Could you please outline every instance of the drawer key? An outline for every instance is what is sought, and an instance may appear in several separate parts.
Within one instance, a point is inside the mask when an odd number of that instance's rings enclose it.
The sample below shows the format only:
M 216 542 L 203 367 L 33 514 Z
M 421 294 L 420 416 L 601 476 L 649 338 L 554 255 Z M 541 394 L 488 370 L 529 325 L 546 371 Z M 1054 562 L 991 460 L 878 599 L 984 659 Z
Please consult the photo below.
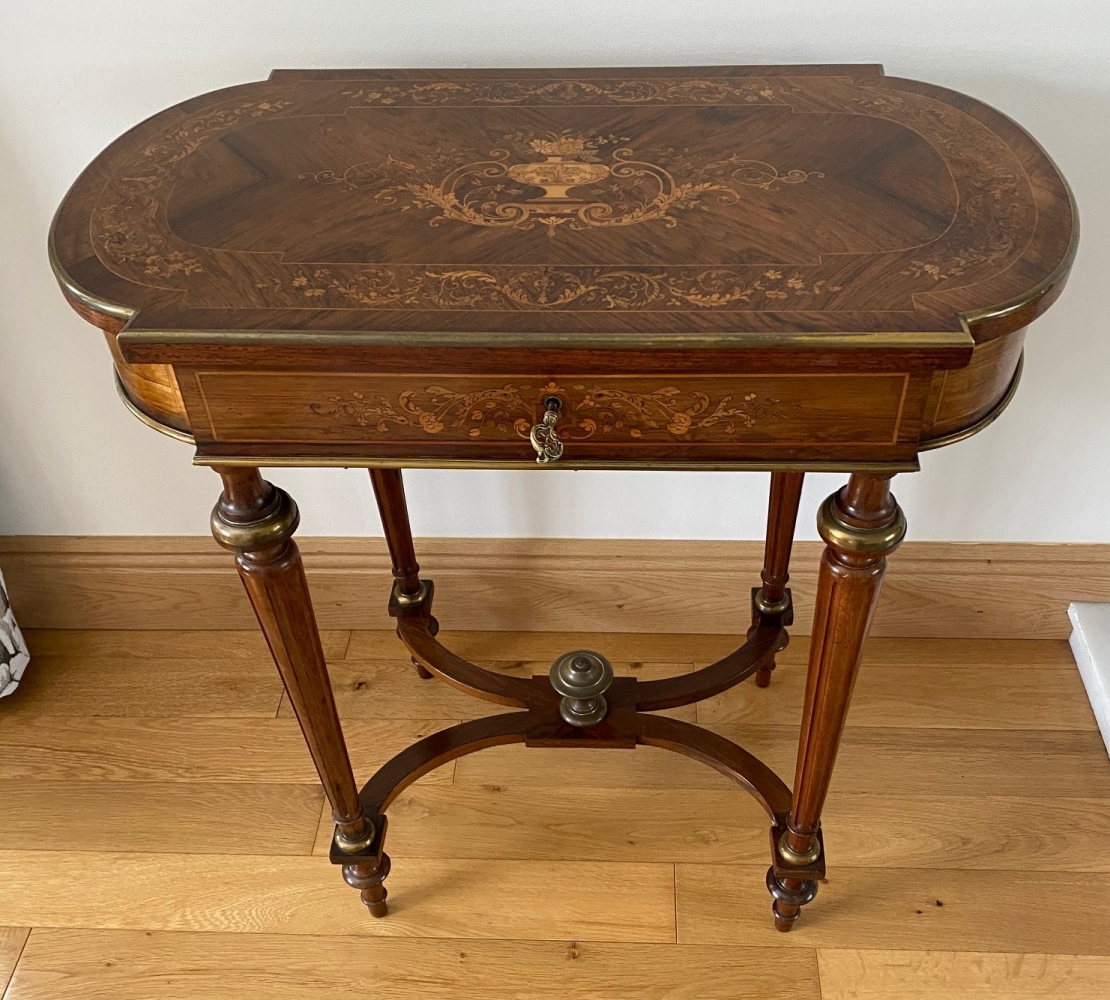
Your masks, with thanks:
M 530 441 L 537 454 L 537 463 L 545 464 L 557 461 L 563 454 L 563 444 L 557 436 L 555 426 L 559 418 L 562 401 L 556 397 L 548 397 L 545 401 L 546 411 L 541 421 L 532 426 L 530 433 Z

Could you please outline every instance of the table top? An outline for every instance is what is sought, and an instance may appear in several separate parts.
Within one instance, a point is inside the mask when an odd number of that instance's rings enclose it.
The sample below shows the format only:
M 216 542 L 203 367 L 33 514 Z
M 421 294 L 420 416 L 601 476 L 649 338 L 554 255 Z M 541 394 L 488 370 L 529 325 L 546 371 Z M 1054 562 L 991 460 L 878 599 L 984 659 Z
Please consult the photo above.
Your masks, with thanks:
M 217 342 L 263 337 L 289 343 L 328 341 L 476 345 L 736 346 L 896 336 L 918 345 L 992 340 L 1028 323 L 1059 294 L 1074 253 L 1078 222 L 1066 184 L 1042 148 L 1014 122 L 978 101 L 940 87 L 884 76 L 878 66 L 757 66 L 670 69 L 274 71 L 270 79 L 204 95 L 155 115 L 112 144 L 83 173 L 60 208 L 51 237 L 52 263 L 72 301 L 128 323 L 125 340 Z

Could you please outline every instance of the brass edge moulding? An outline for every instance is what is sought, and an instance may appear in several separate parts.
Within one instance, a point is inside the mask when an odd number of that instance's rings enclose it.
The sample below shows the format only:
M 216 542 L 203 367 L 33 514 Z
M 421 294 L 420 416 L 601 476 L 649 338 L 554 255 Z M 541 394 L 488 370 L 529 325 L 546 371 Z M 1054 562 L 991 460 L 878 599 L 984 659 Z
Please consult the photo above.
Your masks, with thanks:
M 819 509 L 817 517 L 818 534 L 832 548 L 860 555 L 887 553 L 897 546 L 905 537 L 907 525 L 903 510 L 896 504 L 892 519 L 885 525 L 872 528 L 864 528 L 847 524 L 839 518 L 836 508 L 836 493 L 826 498 Z
M 128 411 L 142 423 L 164 435 L 178 441 L 195 446 L 197 442 L 192 435 L 157 420 L 138 407 L 128 394 L 117 371 L 113 366 L 113 373 L 116 390 Z
M 1046 151 L 1036 143 L 1041 153 L 1050 163 L 1062 183 L 1068 199 L 1072 222 L 1070 242 L 1061 260 L 1051 272 L 1025 292 L 998 305 L 969 310 L 961 314 L 961 321 L 970 334 L 973 327 L 983 323 L 1004 318 L 1037 301 L 1056 286 L 1066 281 L 1077 253 L 1080 232 L 1078 209 L 1072 189 L 1066 178 Z
M 1008 388 L 993 409 L 977 421 L 965 428 L 933 438 L 922 440 L 918 445 L 918 451 L 934 450 L 970 438 L 994 422 L 1008 406 L 1016 393 L 1023 372 L 1024 362 L 1024 348 L 1020 355 Z
M 117 338 L 122 351 L 131 345 L 262 346 L 322 346 L 563 348 L 696 349 L 760 347 L 795 348 L 818 348 L 925 349 L 974 347 L 975 341 L 966 329 L 956 331 L 880 333 L 842 332 L 821 333 L 807 332 L 784 333 L 742 332 L 707 334 L 637 334 L 635 344 L 630 344 L 628 334 L 585 333 L 497 332 L 466 333 L 419 331 L 332 331 L 320 332 L 265 330 L 244 331 L 186 330 L 122 330 Z
M 227 455 L 205 455 L 197 453 L 192 464 L 199 466 L 227 466 L 329 468 L 383 468 L 394 469 L 417 468 L 440 469 L 534 469 L 571 470 L 610 469 L 656 471 L 774 471 L 859 473 L 898 473 L 919 471 L 920 465 L 916 459 L 901 461 L 846 461 L 750 460 L 691 462 L 651 460 L 638 461 L 630 460 L 563 461 L 541 465 L 533 459 L 513 460 L 469 459 L 377 458 L 330 456 Z
M 273 508 L 261 518 L 247 522 L 238 522 L 227 519 L 219 504 L 213 508 L 210 523 L 212 533 L 218 544 L 232 551 L 253 551 L 279 544 L 292 536 L 299 522 L 299 513 L 296 503 L 285 491 L 275 487 L 275 500 Z
M 48 259 L 56 279 L 65 292 L 82 305 L 96 312 L 129 322 L 137 313 L 136 309 L 99 297 L 80 286 L 66 272 L 58 258 L 54 239 L 58 216 L 62 210 L 60 205 L 52 221 L 48 241 Z

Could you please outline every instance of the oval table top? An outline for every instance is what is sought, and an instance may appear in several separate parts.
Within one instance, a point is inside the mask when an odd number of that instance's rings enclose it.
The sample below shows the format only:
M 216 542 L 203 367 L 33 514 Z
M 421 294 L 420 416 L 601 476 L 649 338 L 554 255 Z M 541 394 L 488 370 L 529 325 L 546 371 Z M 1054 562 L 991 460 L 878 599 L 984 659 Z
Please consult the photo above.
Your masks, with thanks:
M 51 236 L 51 261 L 71 302 L 105 326 L 126 327 L 120 345 L 258 341 L 534 346 L 705 347 L 898 344 L 965 349 L 1023 327 L 1048 306 L 1063 286 L 1076 247 L 1077 217 L 1066 183 L 1040 145 L 1011 120 L 972 98 L 932 85 L 884 76 L 881 67 L 850 65 L 663 69 L 275 71 L 269 79 L 200 96 L 155 115 L 110 145 L 78 179 L 59 210 Z

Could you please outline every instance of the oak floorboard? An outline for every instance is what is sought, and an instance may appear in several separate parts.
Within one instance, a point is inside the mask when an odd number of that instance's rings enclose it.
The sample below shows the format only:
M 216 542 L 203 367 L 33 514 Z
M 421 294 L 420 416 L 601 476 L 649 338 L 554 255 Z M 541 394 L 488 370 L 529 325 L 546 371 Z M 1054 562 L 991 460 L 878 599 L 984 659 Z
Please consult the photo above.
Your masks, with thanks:
M 768 860 L 768 818 L 753 797 L 739 789 L 547 788 L 540 794 L 529 787 L 414 785 L 390 805 L 387 850 L 408 857 L 499 857 L 519 859 L 761 864 Z M 1053 799 L 964 796 L 884 796 L 862 793 L 835 795 L 827 805 L 823 824 L 830 865 L 838 866 L 1061 871 L 1110 871 L 1110 799 Z M 335 828 L 326 804 L 322 810 L 314 852 L 326 855 Z
M 840 793 L 865 792 L 880 795 L 975 795 L 986 789 L 993 795 L 1047 797 L 1110 797 L 1110 761 L 1097 731 L 882 729 L 858 727 L 845 731 L 832 781 L 830 802 Z M 456 783 L 475 785 L 554 787 L 729 788 L 732 783 L 709 767 L 667 751 L 642 746 L 634 750 L 547 749 L 503 745 L 458 759 L 455 774 Z M 707 727 L 735 741 L 756 754 L 790 784 L 796 759 L 797 727 L 762 727 L 724 723 Z
M 551 662 L 562 653 L 575 648 L 594 648 L 611 659 L 631 661 L 691 662 L 701 667 L 731 652 L 744 642 L 744 633 L 692 633 L 504 632 L 443 628 L 438 637 L 441 642 L 463 658 L 489 660 L 520 658 Z M 1067 639 L 912 638 L 871 636 L 866 644 L 864 664 L 917 667 L 928 670 L 939 663 L 973 663 L 992 670 L 1031 667 L 1076 670 Z M 404 659 L 405 648 L 392 630 L 352 630 L 345 659 Z M 808 654 L 808 636 L 794 635 L 783 655 L 803 665 Z
M 926 951 L 878 951 L 821 949 L 818 959 L 823 1000 L 1016 1000 L 1088 1000 L 1110 996 L 1110 958 L 1099 956 Z
M 657 944 L 554 941 L 501 941 L 347 937 L 310 937 L 293 935 L 147 932 L 70 929 L 36 929 L 20 964 L 13 1000 L 325 1000 L 358 995 L 381 996 L 397 1000 L 525 998 L 539 1000 L 821 1000 L 815 956 L 799 951 L 788 967 L 778 966 L 779 950 L 766 948 L 708 948 Z
M 789 935 L 777 932 L 769 918 L 770 904 L 763 881 L 767 866 L 678 864 L 676 874 L 679 943 L 769 945 L 777 941 L 787 947 L 880 950 L 928 950 L 1110 955 L 1110 910 L 1082 901 L 1103 898 L 1110 889 L 1110 874 L 980 870 L 976 872 L 941 870 L 830 867 L 828 878 Z M 1082 910 L 1082 919 L 1076 919 L 1076 906 Z
M 150 659 L 203 659 L 212 657 L 229 658 L 268 659 L 270 654 L 264 637 L 258 628 L 237 630 L 100 629 L 25 629 L 24 634 L 29 648 L 34 657 L 56 656 L 89 658 L 105 656 L 115 658 L 130 657 Z M 328 660 L 344 658 L 351 635 L 350 630 L 321 630 L 322 647 Z
M 487 702 L 457 690 L 440 679 L 420 680 L 408 658 L 401 660 L 342 660 L 329 664 L 329 672 L 341 719 L 385 719 L 458 720 L 520 710 Z M 653 663 L 620 661 L 612 663 L 616 676 L 634 676 L 641 680 L 660 679 L 688 672 L 691 668 L 690 663 Z M 525 678 L 547 674 L 551 662 L 530 660 L 502 660 L 498 661 L 479 661 L 480 666 L 508 675 Z M 696 714 L 694 704 L 660 713 L 694 723 Z M 292 708 L 287 699 L 283 699 L 278 713 L 280 717 L 293 717 Z
M 28 928 L 18 927 L 0 926 L 0 997 L 4 996 L 13 972 L 24 950 L 30 932 Z
M 5 705 L 5 712 L 14 715 L 153 717 L 245 717 L 274 718 L 282 696 L 283 686 L 272 660 L 216 655 L 204 659 L 115 657 L 35 656 L 33 669 L 27 671 L 23 681 Z
M 1061 729 L 1094 730 L 1098 726 L 1073 661 L 1072 670 L 1023 668 L 993 669 L 978 663 L 946 659 L 929 666 L 889 664 L 869 651 L 858 675 L 848 719 L 849 727 L 892 728 L 941 728 L 1031 730 Z M 806 680 L 804 652 L 790 647 L 781 655 L 769 689 L 745 683 L 697 704 L 697 719 L 702 726 L 732 723 L 799 726 Z
M 31 632 L 35 659 L 19 694 L 0 705 L 0 926 L 0 985 L 19 959 L 6 1000 L 321 1000 L 370 990 L 399 998 L 613 1000 L 1093 1000 L 1110 995 L 1110 923 L 1097 902 L 1110 888 L 1110 767 L 1066 643 L 1058 640 L 871 639 L 824 816 L 830 878 L 789 936 L 772 930 L 766 889 L 767 820 L 753 799 L 707 767 L 665 751 L 489 749 L 434 771 L 402 794 L 390 809 L 390 917 L 373 921 L 323 856 L 333 828 L 303 738 L 284 705 L 278 717 L 231 717 L 245 707 L 235 677 L 280 687 L 258 632 Z M 324 638 L 359 781 L 411 741 L 460 720 L 499 710 L 434 681 L 419 681 L 393 632 L 334 632 Z M 701 666 L 736 647 L 742 636 L 457 632 L 441 634 L 448 647 L 481 664 L 541 674 L 556 654 L 589 645 L 625 664 Z M 746 746 L 792 780 L 807 640 L 801 636 L 783 653 L 770 690 L 746 684 L 701 708 L 713 729 Z M 187 693 L 206 676 L 229 691 Z M 267 825 L 259 843 L 245 835 L 262 815 Z
M 731 634 L 621 633 L 578 632 L 508 632 L 453 629 L 445 627 L 437 637 L 441 643 L 461 657 L 472 660 L 495 660 L 518 659 L 545 661 L 548 667 L 562 653 L 579 648 L 596 649 L 612 661 L 669 662 L 698 662 L 703 665 L 723 656 L 740 646 L 746 640 L 743 631 Z M 346 659 L 390 659 L 406 656 L 404 646 L 393 632 L 353 630 Z
M 513 939 L 667 942 L 675 941 L 674 870 L 669 864 L 412 859 L 395 858 L 389 880 L 390 912 L 388 919 L 370 919 L 354 890 L 344 884 L 339 871 L 322 858 L 261 856 L 246 864 L 238 857 L 219 855 L 68 853 L 65 869 L 74 877 L 58 878 L 58 857 L 52 852 L 0 851 L 0 924 L 39 927 L 75 927 L 144 930 L 230 931 L 248 933 Z M 589 886 L 590 892 L 567 891 L 573 886 Z
M 305 855 L 311 852 L 324 799 L 322 788 L 307 784 L 219 784 L 148 782 L 0 780 L 0 799 L 4 812 L 0 842 L 5 849 L 64 851 Z M 64 822 L 59 822 L 59 803 L 64 803 Z M 258 837 L 247 832 L 259 827 Z
M 74 780 L 200 782 L 262 782 L 318 784 L 319 780 L 296 721 L 292 719 L 13 717 L 0 723 L 0 779 L 25 780 Z M 344 726 L 353 766 L 359 781 L 365 780 L 381 764 L 416 740 L 445 726 L 443 722 L 353 720 Z M 452 768 L 444 767 L 430 773 L 421 781 L 452 781 Z

